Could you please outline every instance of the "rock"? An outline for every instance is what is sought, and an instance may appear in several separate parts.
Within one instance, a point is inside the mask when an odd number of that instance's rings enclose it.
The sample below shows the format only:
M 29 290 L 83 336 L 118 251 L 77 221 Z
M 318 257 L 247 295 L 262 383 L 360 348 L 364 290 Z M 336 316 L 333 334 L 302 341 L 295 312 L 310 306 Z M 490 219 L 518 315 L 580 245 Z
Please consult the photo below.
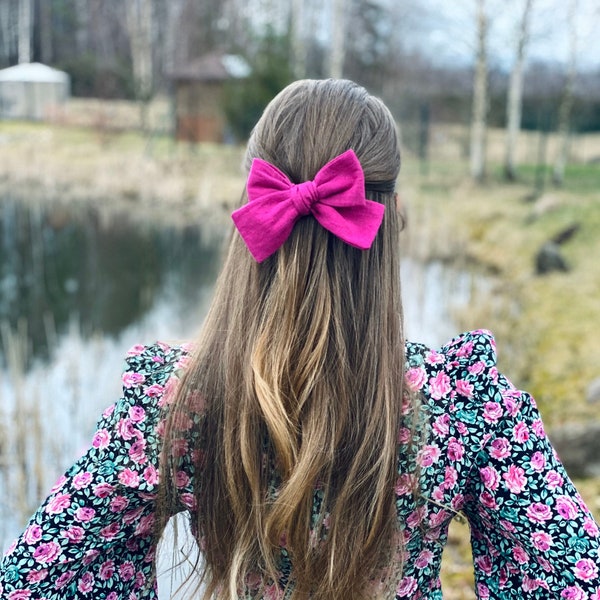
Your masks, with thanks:
M 586 396 L 587 402 L 592 403 L 600 403 L 600 377 L 595 379 L 589 384 L 586 392 Z
M 543 244 L 536 256 L 536 273 L 540 275 L 549 273 L 553 271 L 560 271 L 565 272 L 569 270 L 568 265 L 561 252 L 560 247 L 555 242 L 550 241 Z
M 600 477 L 600 422 L 588 424 L 569 424 L 555 429 L 549 433 L 549 437 L 554 446 L 570 477 Z

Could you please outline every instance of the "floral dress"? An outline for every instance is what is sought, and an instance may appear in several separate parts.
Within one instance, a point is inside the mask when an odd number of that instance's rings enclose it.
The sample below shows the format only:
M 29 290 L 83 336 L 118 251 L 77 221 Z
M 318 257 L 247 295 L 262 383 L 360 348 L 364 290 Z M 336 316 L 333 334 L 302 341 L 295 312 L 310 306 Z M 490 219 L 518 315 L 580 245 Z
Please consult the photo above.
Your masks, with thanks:
M 420 397 L 427 431 L 411 464 L 400 467 L 396 487 L 397 514 L 404 541 L 403 570 L 389 598 L 441 600 L 440 563 L 450 521 L 458 512 L 465 516 L 470 526 L 477 597 L 482 600 L 545 599 L 600 600 L 600 540 L 598 526 L 565 472 L 547 438 L 533 398 L 515 388 L 497 371 L 494 339 L 487 331 L 475 331 L 459 336 L 437 351 L 412 343 L 407 344 L 406 386 Z M 19 538 L 10 546 L 0 565 L 0 598 L 8 600 L 87 598 L 97 600 L 157 598 L 153 574 L 154 560 L 153 522 L 158 479 L 158 461 L 162 431 L 161 408 L 186 363 L 189 349 L 158 344 L 149 347 L 137 346 L 130 350 L 123 379 L 123 397 L 103 413 L 89 450 L 58 482 Z M 184 463 L 179 476 L 182 502 L 192 509 L 194 480 L 191 463 Z M 283 589 L 292 565 L 282 547 L 281 579 L 265 589 L 264 598 L 283 598 Z M 416 432 L 404 426 L 399 432 L 399 456 Z M 413 493 L 417 481 L 421 494 Z M 249 589 L 241 597 L 253 597 Z

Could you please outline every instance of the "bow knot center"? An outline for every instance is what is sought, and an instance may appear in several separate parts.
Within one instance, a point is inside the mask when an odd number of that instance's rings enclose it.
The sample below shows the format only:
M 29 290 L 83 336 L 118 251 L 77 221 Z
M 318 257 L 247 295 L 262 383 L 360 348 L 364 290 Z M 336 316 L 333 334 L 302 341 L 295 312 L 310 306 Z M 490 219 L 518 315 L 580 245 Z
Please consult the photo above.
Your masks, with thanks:
M 302 216 L 310 215 L 313 204 L 318 198 L 318 193 L 316 184 L 312 181 L 307 181 L 295 186 L 295 192 L 293 199 L 294 204 L 298 212 Z

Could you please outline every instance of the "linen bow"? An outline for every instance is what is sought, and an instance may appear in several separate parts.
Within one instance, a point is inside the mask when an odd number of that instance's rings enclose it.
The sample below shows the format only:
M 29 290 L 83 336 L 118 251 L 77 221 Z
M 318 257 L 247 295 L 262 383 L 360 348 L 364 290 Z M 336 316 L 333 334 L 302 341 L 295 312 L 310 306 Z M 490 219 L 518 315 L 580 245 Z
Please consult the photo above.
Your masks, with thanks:
M 298 219 L 310 214 L 326 229 L 351 246 L 364 250 L 370 248 L 383 219 L 384 205 L 365 198 L 364 175 L 360 163 L 353 150 L 348 150 L 332 160 L 319 170 L 313 180 L 294 185 L 285 174 L 273 165 L 259 158 L 254 158 L 250 171 L 247 184 L 248 203 L 231 214 L 234 223 L 256 261 L 260 263 L 270 256 L 286 241 Z

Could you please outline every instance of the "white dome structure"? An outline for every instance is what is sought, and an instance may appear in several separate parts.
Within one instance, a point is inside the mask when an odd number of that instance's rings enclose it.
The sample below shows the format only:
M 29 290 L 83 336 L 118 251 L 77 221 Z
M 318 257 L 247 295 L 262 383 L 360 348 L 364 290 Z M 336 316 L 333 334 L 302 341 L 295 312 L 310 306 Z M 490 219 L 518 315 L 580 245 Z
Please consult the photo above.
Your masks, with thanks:
M 39 63 L 24 63 L 15 66 L 0 70 L 0 118 L 13 119 L 24 119 L 43 120 L 58 106 L 64 104 L 70 95 L 70 76 L 64 72 Z

